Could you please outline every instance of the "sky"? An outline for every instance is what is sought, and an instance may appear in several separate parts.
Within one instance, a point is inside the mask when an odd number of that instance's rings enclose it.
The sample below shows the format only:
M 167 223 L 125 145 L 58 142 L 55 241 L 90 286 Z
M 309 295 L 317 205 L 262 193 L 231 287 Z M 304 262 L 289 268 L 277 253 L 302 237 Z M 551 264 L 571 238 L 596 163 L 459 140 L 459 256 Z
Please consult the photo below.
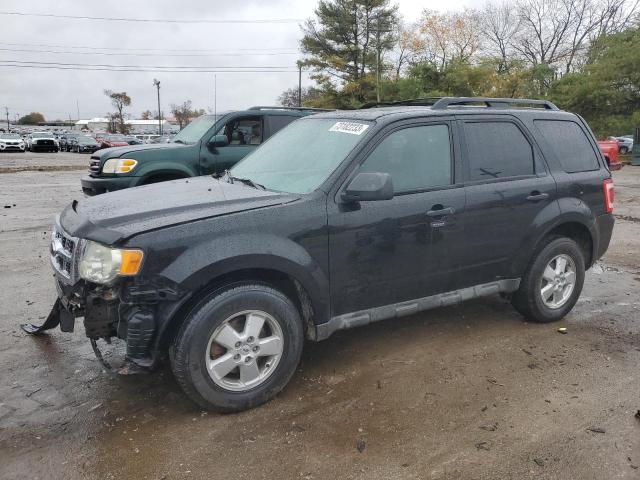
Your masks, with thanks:
M 274 105 L 280 93 L 287 88 L 297 87 L 298 77 L 295 62 L 299 59 L 300 23 L 313 15 L 318 0 L 223 1 L 219 0 L 88 0 L 84 2 L 69 0 L 1 0 L 0 12 L 0 118 L 5 119 L 5 105 L 9 110 L 10 120 L 36 110 L 43 113 L 48 120 L 68 119 L 101 117 L 113 109 L 103 90 L 126 91 L 133 100 L 127 111 L 135 119 L 144 110 L 157 111 L 157 91 L 153 84 L 154 78 L 160 81 L 161 107 L 166 116 L 170 113 L 170 104 L 191 100 L 194 107 L 220 111 L 246 108 L 253 105 Z M 478 5 L 481 0 L 398 0 L 400 13 L 407 22 L 416 20 L 424 8 L 443 11 Z M 175 66 L 203 67 L 208 72 L 74 70 L 76 64 L 119 65 L 149 70 Z M 17 15 L 7 13 L 168 20 L 207 20 L 221 23 L 132 22 Z M 280 23 L 230 23 L 239 20 L 275 20 L 291 20 Z M 303 72 L 303 85 L 313 84 Z M 56 68 L 24 68 L 29 64 Z

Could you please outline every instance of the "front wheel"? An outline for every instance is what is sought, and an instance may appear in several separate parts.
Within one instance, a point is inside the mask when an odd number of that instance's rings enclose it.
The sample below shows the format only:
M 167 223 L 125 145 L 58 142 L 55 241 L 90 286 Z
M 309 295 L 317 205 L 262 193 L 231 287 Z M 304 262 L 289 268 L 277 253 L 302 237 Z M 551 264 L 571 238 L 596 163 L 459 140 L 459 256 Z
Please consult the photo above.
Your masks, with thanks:
M 624 146 L 622 146 L 621 148 L 620 146 L 619 153 L 622 154 L 627 154 L 629 150 L 628 147 Z
M 245 410 L 261 404 L 271 399 L 284 388 L 294 373 L 300 358 L 304 342 L 302 322 L 298 310 L 288 297 L 267 285 L 259 284 L 241 284 L 214 293 L 198 305 L 187 317 L 174 341 L 171 358 L 172 368 L 177 381 L 188 396 L 200 406 L 228 412 Z
M 585 264 L 583 252 L 574 240 L 566 237 L 549 237 L 537 250 L 521 282 L 519 289 L 512 297 L 512 302 L 515 308 L 528 319 L 538 322 L 545 323 L 560 320 L 575 306 L 582 289 L 585 276 Z

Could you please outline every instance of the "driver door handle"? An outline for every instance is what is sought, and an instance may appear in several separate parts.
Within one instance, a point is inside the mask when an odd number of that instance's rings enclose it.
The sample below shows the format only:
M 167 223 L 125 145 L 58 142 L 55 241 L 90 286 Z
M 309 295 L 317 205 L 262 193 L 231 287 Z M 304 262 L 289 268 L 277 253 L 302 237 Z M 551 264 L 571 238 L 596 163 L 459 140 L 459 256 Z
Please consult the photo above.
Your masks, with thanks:
M 447 208 L 435 209 L 434 211 L 434 209 L 427 211 L 426 215 L 432 217 L 436 217 L 448 215 L 452 215 L 455 213 L 455 209 L 452 207 L 445 207 Z

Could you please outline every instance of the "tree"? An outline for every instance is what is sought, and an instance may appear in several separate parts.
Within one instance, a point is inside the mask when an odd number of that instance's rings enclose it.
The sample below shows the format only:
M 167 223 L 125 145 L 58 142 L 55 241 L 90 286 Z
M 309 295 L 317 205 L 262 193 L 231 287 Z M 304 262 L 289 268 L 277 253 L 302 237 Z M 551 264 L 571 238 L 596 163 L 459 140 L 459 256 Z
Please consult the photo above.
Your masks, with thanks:
M 146 110 L 141 113 L 141 119 L 144 120 L 149 120 L 153 118 L 153 115 L 151 111 L 150 110 Z
M 480 24 L 477 12 L 469 9 L 459 12 L 438 13 L 425 9 L 418 24 L 418 29 L 413 44 L 417 57 L 422 61 L 431 63 L 442 71 L 450 62 L 463 63 L 469 62 L 479 50 L 481 45 Z
M 35 124 L 45 122 L 45 118 L 42 113 L 38 112 L 31 112 L 31 113 L 22 117 L 18 120 L 18 123 L 22 125 Z
M 192 104 L 191 100 L 187 100 L 180 105 L 176 104 L 171 104 L 171 110 L 172 114 L 175 118 L 179 125 L 180 129 L 189 124 L 192 119 L 205 114 L 204 109 L 192 109 Z
M 285 107 L 298 107 L 298 88 L 295 87 L 284 90 L 277 100 L 278 104 Z M 316 87 L 302 87 L 301 92 L 301 106 L 309 106 L 309 103 L 318 100 L 321 96 L 322 92 Z
M 316 18 L 307 20 L 302 27 L 304 36 L 301 42 L 301 50 L 308 57 L 301 64 L 313 68 L 314 78 L 328 93 L 336 87 L 336 82 L 340 85 L 363 82 L 359 85 L 352 85 L 348 89 L 356 100 L 362 101 L 367 96 L 363 88 L 369 83 L 366 77 L 381 69 L 382 56 L 393 48 L 395 41 L 395 31 L 398 24 L 397 5 L 391 5 L 390 0 L 320 0 L 315 12 Z
M 104 90 L 104 94 L 110 98 L 112 104 L 117 111 L 116 116 L 120 133 L 127 133 L 127 128 L 124 121 L 124 108 L 131 105 L 131 99 L 126 92 L 114 92 L 110 90 Z

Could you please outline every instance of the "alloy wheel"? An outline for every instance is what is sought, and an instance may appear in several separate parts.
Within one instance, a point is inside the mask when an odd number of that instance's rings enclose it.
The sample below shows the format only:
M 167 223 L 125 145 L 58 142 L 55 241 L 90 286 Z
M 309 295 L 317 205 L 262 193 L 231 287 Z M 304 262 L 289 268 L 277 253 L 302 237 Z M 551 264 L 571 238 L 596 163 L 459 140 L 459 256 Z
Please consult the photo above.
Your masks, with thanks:
M 259 310 L 250 310 L 240 312 L 229 317 L 220 324 L 210 337 L 205 354 L 205 359 L 208 373 L 215 384 L 227 390 L 240 392 L 249 390 L 263 383 L 275 370 L 282 356 L 284 348 L 284 339 L 281 327 L 274 317 L 267 313 Z

